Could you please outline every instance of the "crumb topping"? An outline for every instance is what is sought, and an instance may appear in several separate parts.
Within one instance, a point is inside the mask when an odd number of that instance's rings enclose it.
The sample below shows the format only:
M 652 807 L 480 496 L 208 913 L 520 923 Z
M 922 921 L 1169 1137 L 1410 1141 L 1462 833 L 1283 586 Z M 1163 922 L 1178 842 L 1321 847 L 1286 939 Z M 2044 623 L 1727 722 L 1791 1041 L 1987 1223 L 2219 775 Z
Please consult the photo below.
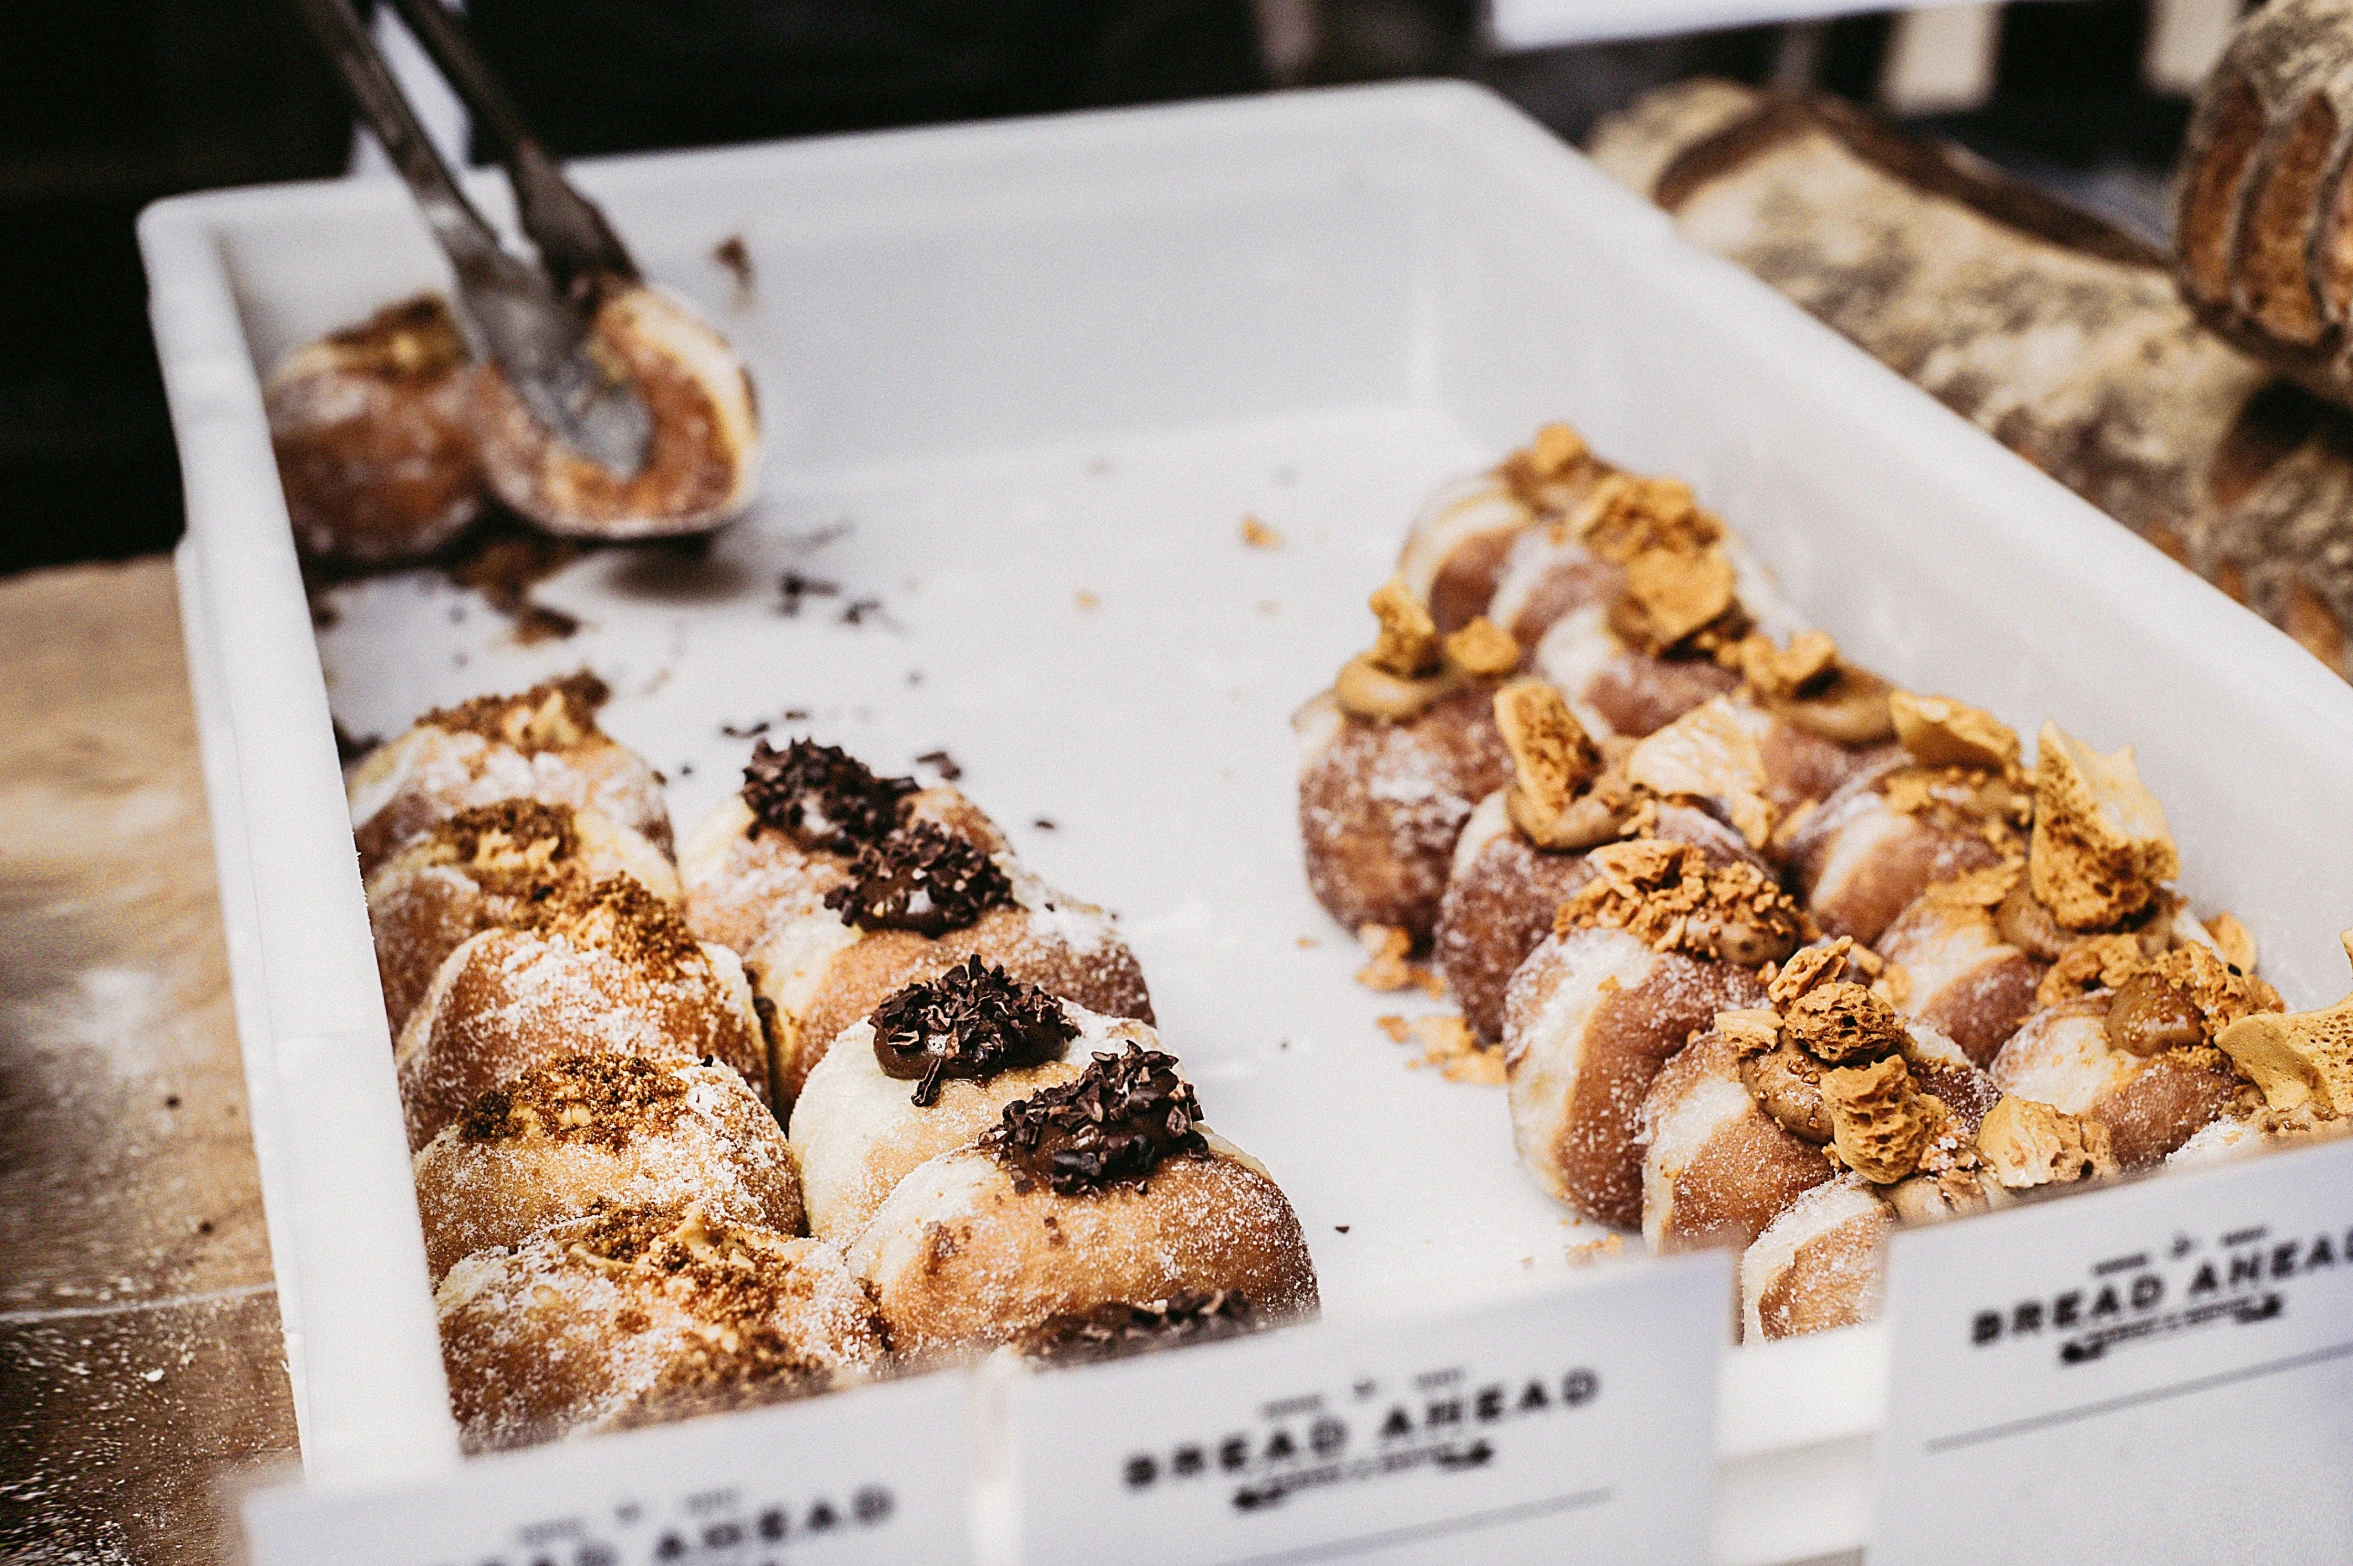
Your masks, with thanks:
M 1553 487 L 1585 467 L 1592 459 L 1589 447 L 1579 433 L 1564 423 L 1542 425 L 1529 446 L 1508 456 L 1495 470 L 1523 501 L 1542 507 Z
M 542 683 L 520 694 L 484 696 L 424 714 L 417 724 L 455 733 L 472 733 L 528 754 L 572 748 L 599 734 L 595 713 L 610 696 L 610 688 L 590 671 L 582 670 L 561 679 Z
M 1603 788 L 1604 757 L 1558 691 L 1544 680 L 1524 679 L 1505 685 L 1494 694 L 1493 709 L 1500 734 L 1513 762 L 1514 780 L 1505 796 L 1506 813 L 1516 829 L 1538 847 L 1555 850 L 1582 850 L 1621 834 L 1636 802 L 1630 785 Z
M 1105 1302 L 1085 1311 L 1052 1315 L 1023 1337 L 1019 1351 L 1026 1357 L 1056 1364 L 1092 1364 L 1123 1358 L 1136 1353 L 1245 1335 L 1267 1325 L 1241 1291 L 1224 1289 L 1214 1291 L 1182 1290 L 1165 1299 L 1141 1304 L 1119 1301 Z
M 1791 1000 L 1781 1014 L 1782 1043 L 1803 1050 L 1827 1066 L 1843 1066 L 1859 1060 L 1900 1052 L 1909 1040 L 1904 1024 L 1892 1005 L 1863 985 L 1837 980 L 1814 987 Z
M 1587 860 L 1599 873 L 1559 908 L 1554 925 L 1559 934 L 1595 926 L 1622 928 L 1660 952 L 1677 952 L 1753 966 L 1788 954 L 1801 939 L 1806 921 L 1798 907 L 1771 878 L 1746 861 L 1715 867 L 1694 846 L 1652 839 L 1639 839 L 1595 848 Z
M 1622 568 L 1627 577 L 1626 593 L 1611 610 L 1610 627 L 1626 643 L 1644 652 L 1664 653 L 1688 644 L 1692 651 L 1713 651 L 1715 641 L 1729 646 L 1745 628 L 1736 597 L 1736 573 L 1721 546 L 1723 528 L 1719 520 L 1699 507 L 1689 486 L 1673 479 L 1613 475 L 1600 482 L 1570 525 L 1575 535 L 1592 553 Z M 1703 629 L 1719 633 L 1713 638 L 1700 638 Z
M 764 826 L 784 832 L 803 848 L 849 854 L 886 836 L 898 821 L 904 800 L 919 790 L 913 778 L 879 776 L 841 748 L 796 738 L 780 751 L 760 739 L 743 773 L 742 797 L 754 816 L 753 835 Z
M 1379 624 L 1376 641 L 1368 656 L 1374 668 L 1402 679 L 1419 679 L 1437 673 L 1442 664 L 1443 646 L 1430 614 L 1399 577 L 1393 577 L 1374 592 L 1369 602 Z
M 562 936 L 579 945 L 609 950 L 656 973 L 676 978 L 706 962 L 701 947 L 677 910 L 647 890 L 633 878 L 625 875 L 559 885 L 521 912 L 517 927 Z
M 1895 734 L 1890 705 L 1892 688 L 1876 675 L 1845 663 L 1829 633 L 1812 629 L 1795 635 L 1786 648 L 1776 648 L 1768 635 L 1751 632 L 1732 651 L 1731 655 L 1760 706 L 1798 727 L 1854 748 L 1884 742 Z
M 1982 1119 L 1974 1144 L 1985 1175 L 2003 1190 L 2016 1191 L 2047 1185 L 2114 1176 L 2120 1172 L 2106 1124 L 2078 1117 L 2034 1101 L 2005 1094 Z
M 1443 638 L 1442 647 L 1444 660 L 1448 666 L 1475 677 L 1498 677 L 1509 673 L 1518 666 L 1520 655 L 1518 643 L 1509 633 L 1481 614 L 1473 618 L 1467 625 Z
M 2100 975 L 2115 991 L 2104 1025 L 2112 1045 L 2145 1058 L 2169 1049 L 2208 1045 L 2228 1026 L 2246 1016 L 2285 1009 L 2276 991 L 2266 981 L 2237 969 L 2201 945 L 2188 944 L 2145 960 L 2130 937 L 2091 937 L 2076 948 L 2105 948 L 2118 941 L 2132 942 L 2130 958 Z M 2068 968 L 2075 955 L 2072 950 L 2053 971 Z
M 861 846 L 850 867 L 848 879 L 825 894 L 825 904 L 864 930 L 905 930 L 931 937 L 970 926 L 991 909 L 1014 902 L 1011 880 L 990 855 L 966 839 L 927 821 L 913 820 L 901 824 L 879 841 Z
M 500 895 L 539 896 L 575 861 L 580 844 L 572 810 L 527 798 L 513 798 L 467 809 L 437 824 L 423 842 L 424 855 L 432 862 L 457 866 L 486 890 Z
M 1003 967 L 986 965 L 977 953 L 934 979 L 910 985 L 890 996 L 871 1014 L 875 1056 L 883 1072 L 894 1079 L 916 1081 L 911 1101 L 920 1107 L 936 1103 L 941 1081 L 952 1076 L 984 1082 L 1007 1070 L 1031 1067 L 1063 1058 L 1077 1031 L 1060 1002 L 1040 987 L 1011 978 Z
M 1175 1057 L 1131 1042 L 1121 1054 L 1097 1053 L 1078 1079 L 1048 1088 L 1004 1107 L 999 1123 L 982 1133 L 977 1145 L 1011 1170 L 1016 1191 L 1025 1193 L 1039 1183 L 1064 1196 L 1099 1193 L 1124 1185 L 1143 1190 L 1151 1173 L 1171 1157 L 1210 1157 L 1194 1089 L 1179 1076 Z
M 567 1056 L 532 1068 L 501 1087 L 479 1094 L 458 1120 L 460 1140 L 476 1144 L 532 1140 L 591 1145 L 617 1153 L 639 1136 L 658 1135 L 673 1126 L 684 1111 L 687 1089 L 672 1069 L 637 1056 L 598 1053 Z
M 1831 1151 L 1837 1160 L 1875 1184 L 1892 1184 L 1917 1172 L 1933 1144 L 1946 1132 L 1952 1113 L 1940 1098 L 1918 1089 L 1902 1056 L 1891 1054 L 1866 1064 L 1833 1068 L 1822 1073 L 1821 1089 L 1833 1128 Z
M 2008 772 L 2019 764 L 2022 749 L 2016 732 L 1985 711 L 1947 697 L 1897 690 L 1887 698 L 1895 736 L 1916 762 L 1929 768 L 1967 768 Z
M 2026 833 L 2033 816 L 2033 796 L 2022 786 L 2023 778 L 2009 772 L 1964 766 L 1920 766 L 1901 767 L 1884 776 L 1876 787 L 1891 809 L 1957 832 L 1977 834 L 2006 858 L 2024 859 L 2027 847 Z
M 2144 909 L 2181 867 L 2160 805 L 2139 779 L 2130 746 L 2103 757 L 2047 722 L 2038 737 L 2034 821 L 2028 875 L 2035 895 L 2064 927 L 2079 931 L 2111 928 Z
M 777 1319 L 795 1312 L 807 1291 L 786 1238 L 766 1229 L 714 1220 L 699 1204 L 608 1207 L 601 1203 L 587 1218 L 566 1227 L 568 1256 L 594 1269 L 638 1274 L 673 1296 L 689 1298 L 702 1327 L 704 1353 L 666 1370 L 665 1386 L 689 1390 L 800 1376 L 829 1379 L 829 1372 L 777 1329 Z
M 2294 1014 L 2258 1013 L 2238 1020 L 2222 1030 L 2215 1043 L 2261 1096 L 2266 1131 L 2308 1130 L 2353 1112 L 2353 994 L 2327 1008 Z M 2340 936 L 2349 957 L 2353 957 L 2353 929 Z

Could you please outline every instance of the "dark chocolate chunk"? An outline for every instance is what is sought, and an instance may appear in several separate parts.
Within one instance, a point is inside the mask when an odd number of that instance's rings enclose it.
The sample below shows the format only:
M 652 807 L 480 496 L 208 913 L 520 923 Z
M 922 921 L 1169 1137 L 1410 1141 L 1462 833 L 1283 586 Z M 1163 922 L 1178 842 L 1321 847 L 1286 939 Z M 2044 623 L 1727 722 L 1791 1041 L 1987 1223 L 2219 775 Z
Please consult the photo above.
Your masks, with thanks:
M 1131 1043 L 1121 1054 L 1097 1053 L 1078 1080 L 1048 1088 L 1004 1107 L 999 1124 L 984 1131 L 977 1144 L 1011 1169 L 1017 1193 L 1042 1182 L 1061 1195 L 1089 1194 L 1125 1184 L 1141 1189 L 1154 1169 L 1171 1157 L 1209 1157 L 1194 1089 L 1178 1075 L 1175 1057 Z
M 754 832 L 763 826 L 784 831 L 805 849 L 850 853 L 881 840 L 896 826 L 902 802 L 919 787 L 912 778 L 879 776 L 840 748 L 798 738 L 779 752 L 762 739 L 745 769 L 742 796 L 756 817 Z
M 849 879 L 826 893 L 826 905 L 863 930 L 908 930 L 929 937 L 970 926 L 991 908 L 1013 902 L 1011 880 L 984 850 L 932 823 L 918 820 L 902 823 L 881 841 L 862 846 L 850 868 Z
M 887 1076 L 917 1082 L 911 1102 L 924 1107 L 937 1101 L 940 1082 L 949 1076 L 985 1081 L 1006 1070 L 1026 1068 L 1063 1058 L 1077 1030 L 1057 1000 L 1040 987 L 1012 979 L 1002 967 L 990 967 L 976 953 L 935 979 L 910 985 L 885 1000 L 871 1016 L 876 1059 Z
M 1099 1363 L 1142 1352 L 1245 1335 L 1268 1325 L 1239 1290 L 1181 1290 L 1167 1299 L 1148 1303 L 1106 1302 L 1085 1311 L 1053 1315 L 1025 1335 L 1019 1346 L 1025 1357 L 1062 1365 Z

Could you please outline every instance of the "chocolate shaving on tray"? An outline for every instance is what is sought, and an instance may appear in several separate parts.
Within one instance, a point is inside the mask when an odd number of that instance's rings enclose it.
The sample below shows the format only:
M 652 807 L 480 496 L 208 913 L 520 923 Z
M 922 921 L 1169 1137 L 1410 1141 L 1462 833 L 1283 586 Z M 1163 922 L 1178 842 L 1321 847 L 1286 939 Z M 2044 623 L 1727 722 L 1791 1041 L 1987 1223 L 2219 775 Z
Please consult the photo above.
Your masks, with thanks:
M 1016 1191 L 1025 1193 L 1041 1182 L 1062 1195 L 1091 1194 L 1124 1185 L 1142 1189 L 1153 1170 L 1172 1157 L 1210 1157 L 1193 1088 L 1178 1075 L 1175 1057 L 1131 1043 L 1121 1054 L 1097 1053 L 1078 1079 L 1048 1088 L 1005 1107 L 999 1123 L 982 1133 L 977 1145 L 1011 1170 Z
M 951 1076 L 985 1081 L 1005 1071 L 1035 1066 L 1064 1057 L 1078 1031 L 1058 1000 L 1040 987 L 1011 978 L 1002 966 L 988 966 L 977 953 L 934 979 L 906 986 L 885 1000 L 871 1015 L 876 1060 L 888 1077 L 916 1082 L 911 1102 L 924 1107 L 936 1102 L 942 1080 Z
M 850 923 L 864 930 L 904 930 L 932 937 L 971 925 L 992 908 L 1013 903 L 1011 880 L 983 849 L 929 821 L 905 822 L 880 841 L 861 846 L 849 869 L 849 879 L 826 894 L 825 903 Z
M 742 797 L 756 818 L 750 835 L 767 826 L 784 832 L 803 848 L 850 854 L 885 837 L 898 822 L 904 800 L 919 789 L 913 778 L 880 776 L 840 748 L 797 738 L 780 752 L 761 739 L 743 773 Z
M 1268 1324 L 1240 1290 L 1222 1289 L 1213 1291 L 1181 1290 L 1164 1300 L 1146 1303 L 1106 1302 L 1088 1310 L 1051 1316 L 1024 1337 L 1019 1348 L 1026 1357 L 1063 1365 L 1100 1363 L 1142 1352 L 1230 1338 L 1258 1331 Z

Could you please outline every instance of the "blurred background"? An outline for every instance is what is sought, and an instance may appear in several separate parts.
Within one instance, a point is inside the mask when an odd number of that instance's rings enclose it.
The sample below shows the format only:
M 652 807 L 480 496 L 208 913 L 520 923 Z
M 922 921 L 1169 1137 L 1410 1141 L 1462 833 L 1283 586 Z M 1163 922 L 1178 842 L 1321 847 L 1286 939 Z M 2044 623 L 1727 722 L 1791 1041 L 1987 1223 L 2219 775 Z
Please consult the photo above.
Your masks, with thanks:
M 1561 45 L 1581 6 L 1574 0 L 1057 0 L 471 0 L 476 37 L 559 154 L 586 155 L 1419 76 L 1455 76 L 1488 83 L 1572 141 L 1649 88 L 1696 73 L 1843 96 L 1906 125 L 1939 134 L 2155 240 L 2164 238 L 2166 187 L 2195 88 L 2241 0 L 2016 0 Z M 82 0 L 82 4 L 14 6 L 0 58 L 0 286 L 9 305 L 0 362 L 0 571 L 166 549 L 182 527 L 177 467 L 150 341 L 132 223 L 142 205 L 179 191 L 369 171 L 337 88 L 288 0 Z M 1838 10 L 1837 0 L 1789 0 L 1751 14 Z M 1662 27 L 1711 7 L 1655 0 Z M 437 120 L 460 142 L 463 121 L 446 112 Z

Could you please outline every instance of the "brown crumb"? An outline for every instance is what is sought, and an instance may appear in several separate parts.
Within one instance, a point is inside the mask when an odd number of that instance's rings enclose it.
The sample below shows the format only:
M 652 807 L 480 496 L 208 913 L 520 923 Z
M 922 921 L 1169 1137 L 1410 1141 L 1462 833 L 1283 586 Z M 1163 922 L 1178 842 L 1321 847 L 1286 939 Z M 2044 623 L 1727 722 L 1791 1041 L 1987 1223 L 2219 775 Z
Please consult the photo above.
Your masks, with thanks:
M 1283 539 L 1277 531 L 1254 515 L 1246 515 L 1241 519 L 1240 530 L 1242 539 L 1247 546 L 1258 549 L 1270 550 L 1282 548 Z
M 1402 928 L 1368 923 L 1358 929 L 1357 936 L 1372 960 L 1354 976 L 1357 982 L 1370 989 L 1385 993 L 1405 989 L 1414 983 L 1413 965 L 1408 959 L 1412 944 L 1409 934 Z
M 1833 1128 L 1832 1149 L 1838 1160 L 1875 1184 L 1891 1184 L 1916 1172 L 1930 1147 L 1946 1129 L 1951 1111 L 1937 1096 L 1918 1091 L 1901 1055 L 1891 1055 L 1865 1065 L 1828 1070 L 1822 1074 L 1821 1089 Z
M 1296 938 L 1296 945 L 1301 949 L 1314 949 L 1320 944 L 1316 938 L 1308 936 L 1301 936 Z
M 1372 594 L 1369 604 L 1380 625 L 1376 641 L 1368 657 L 1374 668 L 1401 679 L 1416 679 L 1438 672 L 1442 658 L 1442 644 L 1428 611 L 1395 576 Z
M 1096 594 L 1089 590 L 1081 589 L 1074 592 L 1074 604 L 1082 611 L 1091 611 L 1098 607 L 1099 600 Z
M 1411 1025 L 1404 1016 L 1396 1014 L 1387 1014 L 1376 1019 L 1376 1024 L 1388 1037 L 1392 1043 L 1402 1044 L 1408 1041 L 1411 1031 Z
M 2257 967 L 2258 949 L 2254 936 L 2242 922 L 2229 912 L 2225 911 L 2204 922 L 2225 962 L 2245 973 L 2253 973 Z
M 1409 1038 L 1422 1046 L 1422 1055 L 1408 1062 L 1409 1069 L 1435 1065 L 1449 1082 L 1497 1086 L 1505 1082 L 1502 1047 L 1483 1045 L 1461 1017 L 1448 1014 L 1435 1014 L 1414 1018 L 1408 1025 Z
M 1613 1233 L 1594 1240 L 1571 1244 L 1566 1247 L 1566 1258 L 1573 1267 L 1591 1265 L 1603 1259 L 1621 1254 L 1624 1248 L 1624 1237 Z

